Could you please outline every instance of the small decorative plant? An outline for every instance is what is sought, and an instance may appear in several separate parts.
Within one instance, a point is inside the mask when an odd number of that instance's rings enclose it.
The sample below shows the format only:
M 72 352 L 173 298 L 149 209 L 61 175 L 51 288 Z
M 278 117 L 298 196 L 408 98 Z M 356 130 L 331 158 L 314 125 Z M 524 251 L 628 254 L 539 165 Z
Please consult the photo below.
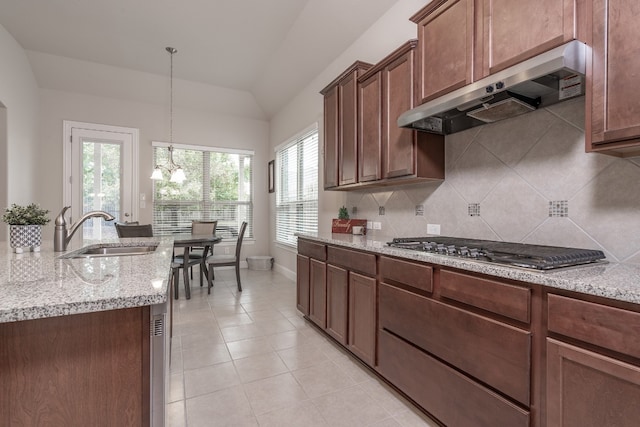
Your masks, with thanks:
M 349 219 L 349 215 L 348 210 L 345 206 L 343 206 L 339 208 L 338 217 L 338 219 Z
M 2 217 L 2 221 L 10 225 L 45 225 L 50 222 L 50 218 L 48 217 L 49 211 L 41 208 L 37 204 L 33 203 L 26 206 L 21 206 L 13 203 L 10 208 L 6 208 L 4 215 Z

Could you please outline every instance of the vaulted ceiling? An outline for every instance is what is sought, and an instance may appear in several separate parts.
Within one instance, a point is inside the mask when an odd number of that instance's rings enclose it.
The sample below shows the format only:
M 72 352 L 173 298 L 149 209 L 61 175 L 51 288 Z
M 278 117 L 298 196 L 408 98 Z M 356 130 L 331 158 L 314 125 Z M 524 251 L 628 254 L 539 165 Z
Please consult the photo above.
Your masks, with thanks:
M 168 74 L 169 55 L 165 50 L 166 45 L 177 48 L 178 52 L 174 58 L 174 74 L 176 78 L 252 93 L 267 118 L 278 111 L 394 4 L 397 0 L 115 0 L 102 1 L 69 0 L 0 0 L 0 23 L 26 50 L 161 75 Z

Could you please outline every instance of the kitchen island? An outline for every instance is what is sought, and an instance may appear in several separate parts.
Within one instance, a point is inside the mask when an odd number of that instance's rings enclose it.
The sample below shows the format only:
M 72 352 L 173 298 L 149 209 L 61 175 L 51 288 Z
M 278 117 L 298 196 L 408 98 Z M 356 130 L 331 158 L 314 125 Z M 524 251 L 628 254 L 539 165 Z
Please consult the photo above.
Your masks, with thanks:
M 592 426 L 608 425 L 635 426 L 640 418 L 640 291 L 640 265 L 602 262 L 544 272 L 457 257 L 391 247 L 386 244 L 391 238 L 334 234 L 298 235 L 297 280 L 297 308 L 312 322 L 429 414 L 447 426 L 554 426 L 569 425 Z
M 170 303 L 169 290 L 173 244 L 173 238 L 133 238 L 105 240 L 99 242 L 78 240 L 65 252 L 54 252 L 52 242 L 43 242 L 41 252 L 14 254 L 6 244 L 0 250 L 0 384 L 3 391 L 0 400 L 0 425 L 159 425 L 153 412 L 156 407 L 164 414 L 164 384 L 158 381 L 165 373 L 167 359 L 160 357 L 160 366 L 152 361 L 152 355 L 165 352 L 153 339 L 158 332 L 163 335 L 166 322 L 162 322 L 160 332 L 152 321 L 158 308 Z M 98 246 L 157 246 L 156 250 L 142 255 L 126 256 L 68 258 L 82 247 Z

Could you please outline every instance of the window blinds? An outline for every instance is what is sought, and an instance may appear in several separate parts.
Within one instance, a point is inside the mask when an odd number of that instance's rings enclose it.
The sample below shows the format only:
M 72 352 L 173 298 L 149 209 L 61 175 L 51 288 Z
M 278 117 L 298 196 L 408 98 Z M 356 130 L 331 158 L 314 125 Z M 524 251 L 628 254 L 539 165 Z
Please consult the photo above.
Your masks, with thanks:
M 295 246 L 297 242 L 297 238 L 294 234 L 299 232 L 304 233 L 317 233 L 318 227 L 318 131 L 316 126 L 290 141 L 276 152 L 276 166 L 277 170 L 276 183 L 276 241 L 283 244 Z

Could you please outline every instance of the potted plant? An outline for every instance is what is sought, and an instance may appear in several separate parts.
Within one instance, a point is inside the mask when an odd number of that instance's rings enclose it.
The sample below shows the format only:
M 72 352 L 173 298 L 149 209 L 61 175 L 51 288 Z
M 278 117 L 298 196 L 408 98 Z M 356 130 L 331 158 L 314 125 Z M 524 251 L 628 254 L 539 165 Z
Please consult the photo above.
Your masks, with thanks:
M 332 220 L 332 233 L 352 233 L 352 227 L 357 226 L 362 227 L 363 234 L 366 229 L 366 225 L 367 221 L 363 219 L 350 219 L 348 209 L 344 206 L 339 208 L 338 214 L 338 218 Z
M 23 253 L 23 248 L 27 247 L 34 252 L 39 252 L 42 238 L 42 226 L 50 222 L 50 218 L 48 217 L 49 211 L 41 208 L 36 203 L 34 203 L 24 206 L 13 204 L 6 210 L 2 217 L 2 221 L 10 225 L 10 244 L 16 253 Z

